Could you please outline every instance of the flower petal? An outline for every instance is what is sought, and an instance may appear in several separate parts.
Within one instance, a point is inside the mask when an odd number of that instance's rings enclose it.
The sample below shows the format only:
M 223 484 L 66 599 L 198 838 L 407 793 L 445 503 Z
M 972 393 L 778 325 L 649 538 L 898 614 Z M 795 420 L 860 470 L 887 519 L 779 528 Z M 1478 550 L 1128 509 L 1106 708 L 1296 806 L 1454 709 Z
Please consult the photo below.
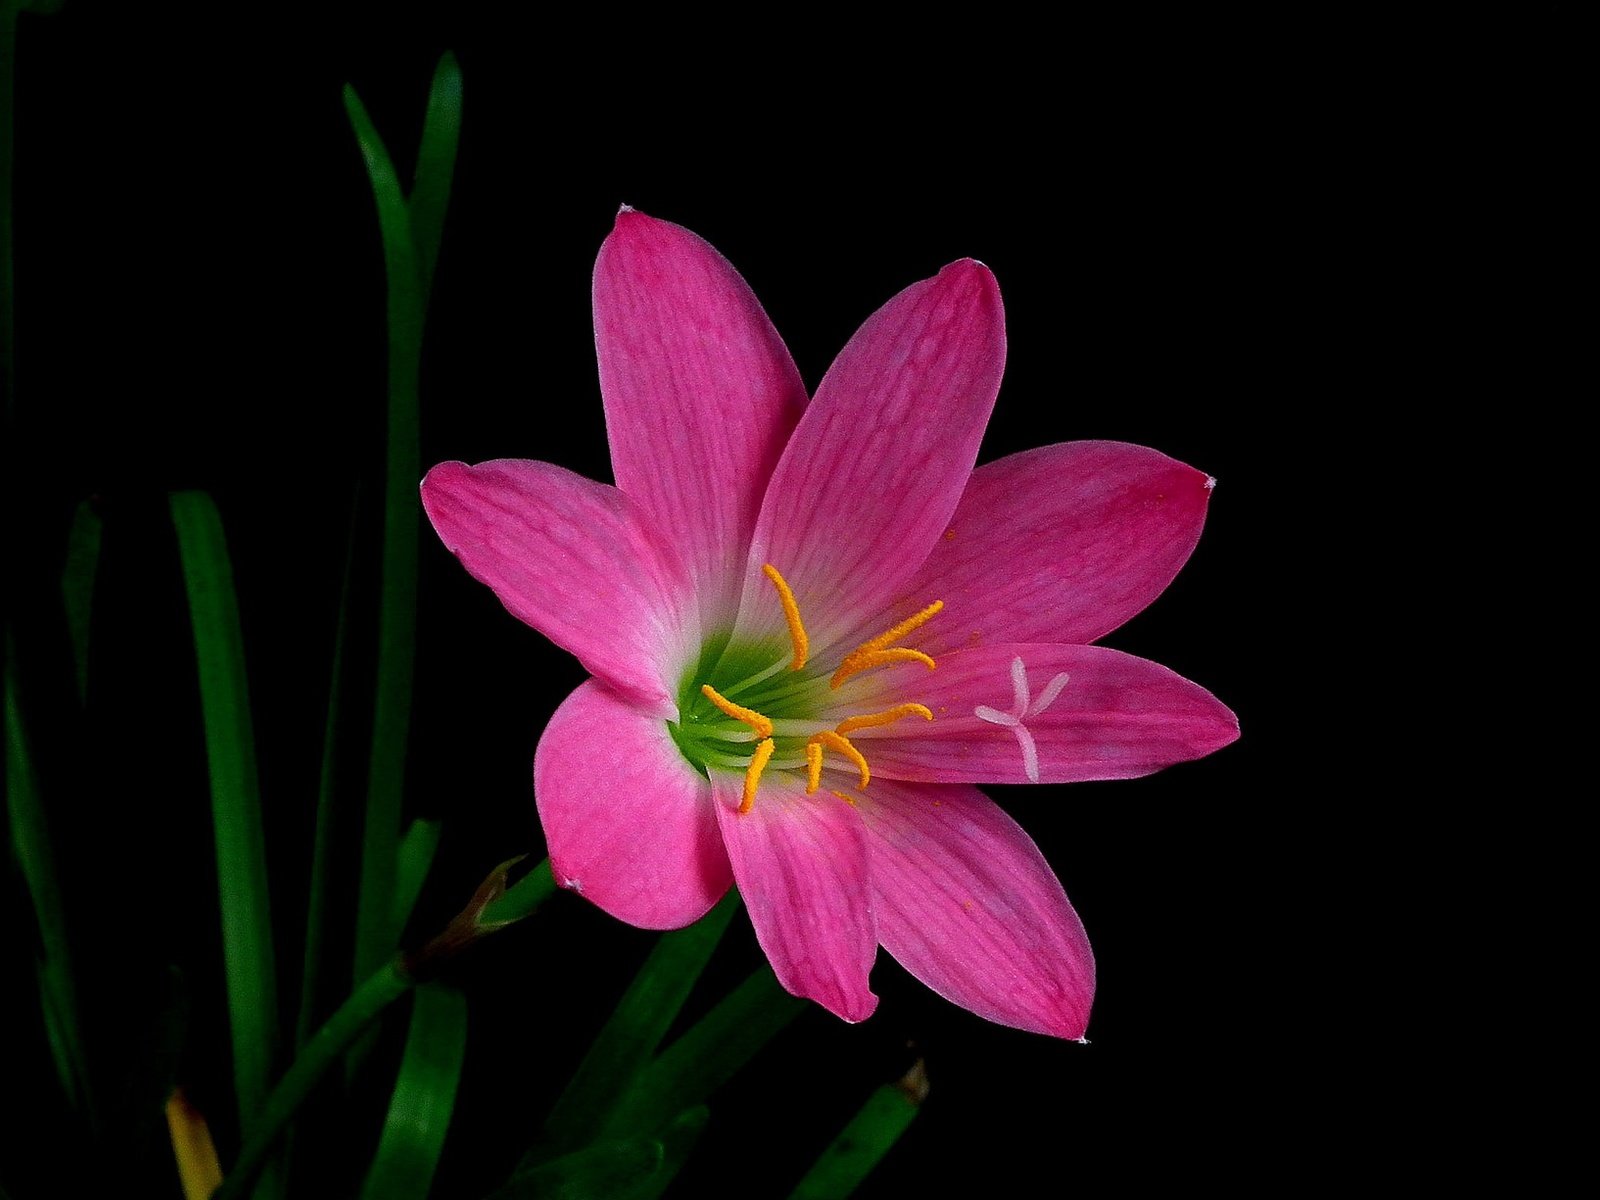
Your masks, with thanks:
M 917 665 L 889 667 L 881 674 L 882 695 L 921 701 L 935 713 L 933 721 L 902 721 L 889 726 L 860 730 L 852 735 L 878 777 L 934 782 L 1049 783 L 1136 777 L 1208 754 L 1238 738 L 1237 717 L 1207 690 L 1158 664 L 1105 647 L 1034 644 L 995 645 L 944 655 L 932 673 Z M 1033 692 L 1040 693 L 1058 673 L 1070 677 L 1046 710 L 1023 718 L 1017 729 L 982 718 L 975 710 L 1013 701 L 1012 663 L 1021 657 Z M 1037 745 L 1037 779 L 1030 779 L 1026 752 L 1017 733 L 1024 727 Z
M 1198 542 L 1213 482 L 1205 474 L 1148 448 L 1117 442 L 1081 440 L 1017 453 L 976 469 L 952 518 L 908 592 L 907 613 L 938 598 L 945 601 L 945 611 L 919 635 L 918 646 L 930 654 L 992 641 L 1089 643 L 1103 636 L 1142 610 L 1168 586 Z
M 592 281 L 596 345 L 612 462 L 617 486 L 650 513 L 660 529 L 671 531 L 695 579 L 707 625 L 730 621 L 742 580 L 748 546 L 767 481 L 806 403 L 806 391 L 787 349 L 746 282 L 712 246 L 682 227 L 624 208 L 600 252 Z
M 784 452 L 763 501 L 740 610 L 739 627 L 750 639 L 781 638 L 785 627 L 779 604 L 760 568 L 770 562 L 785 576 L 805 614 L 816 654 L 869 617 L 888 610 L 946 528 L 968 478 L 999 387 L 1005 355 L 1003 310 L 997 285 L 986 266 L 965 259 L 900 293 L 868 319 L 833 363 Z
M 879 940 L 899 963 L 938 994 L 992 1022 L 1065 1038 L 1080 1038 L 1087 1027 L 1096 973 L 1088 938 L 1061 885 L 1031 838 L 990 799 L 971 786 L 907 784 L 876 780 L 857 802 L 868 833 Z
M 422 504 L 442 540 L 474 578 L 488 585 L 511 613 L 575 655 L 592 674 L 664 715 L 675 715 L 676 676 L 698 638 L 698 623 L 692 611 L 693 588 L 675 551 L 622 492 L 545 463 L 522 460 L 497 460 L 472 466 L 453 461 L 431 469 L 422 484 Z
M 805 796 L 802 781 L 787 772 L 774 772 L 763 781 L 750 812 L 739 813 L 743 778 L 713 771 L 716 812 L 742 898 L 750 912 L 756 935 L 781 984 L 793 994 L 811 999 L 848 1022 L 859 1022 L 873 1013 L 878 999 L 867 984 L 877 945 L 871 902 L 866 836 L 856 810 L 827 792 Z
M 679 753 L 663 721 L 643 711 L 593 679 L 579 686 L 559 707 L 540 738 L 534 761 L 535 794 L 556 882 L 579 893 L 619 920 L 648 929 L 676 929 L 696 921 L 720 899 L 732 882 L 731 869 L 713 813 L 710 785 Z

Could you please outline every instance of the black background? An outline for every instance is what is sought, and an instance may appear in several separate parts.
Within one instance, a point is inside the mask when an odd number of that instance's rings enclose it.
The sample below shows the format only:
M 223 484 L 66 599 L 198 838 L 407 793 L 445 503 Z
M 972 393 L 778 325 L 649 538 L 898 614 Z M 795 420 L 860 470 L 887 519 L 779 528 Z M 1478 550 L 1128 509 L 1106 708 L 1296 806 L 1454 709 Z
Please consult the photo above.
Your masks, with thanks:
M 1323 1102 L 1311 1081 L 1338 1067 L 1342 950 L 1311 983 L 1303 971 L 1328 811 L 1289 742 L 1308 734 L 1300 643 L 1322 582 L 1299 573 L 1304 514 L 1340 481 L 1303 463 L 1320 450 L 1351 371 L 1339 339 L 1382 337 L 1339 294 L 1358 267 L 1365 188 L 1331 170 L 1341 139 L 1324 106 L 1297 91 L 1294 53 L 1267 68 L 1216 28 L 1202 41 L 1134 19 L 1083 25 L 1060 47 L 1030 46 L 1031 30 L 951 30 L 929 51 L 796 32 L 795 44 L 623 18 L 564 34 L 471 5 L 328 17 L 315 7 L 252 15 L 71 2 L 59 16 L 23 19 L 18 91 L 19 494 L 14 517 L 19 613 L 41 610 L 72 504 L 95 495 L 108 532 L 97 601 L 90 732 L 51 731 L 45 754 L 73 782 L 54 796 L 57 843 L 67 846 L 97 1049 L 131 1065 L 151 1048 L 150 1022 L 177 966 L 190 1001 L 181 1072 L 214 1121 L 225 1162 L 234 1144 L 204 761 L 182 592 L 164 506 L 170 488 L 206 487 L 219 501 L 235 560 L 254 693 L 281 960 L 298 962 L 321 730 L 347 522 L 360 484 L 358 584 L 372 590 L 383 417 L 383 273 L 377 221 L 338 89 L 354 82 L 407 178 L 434 62 L 447 46 L 461 56 L 465 130 L 430 313 L 423 382 L 423 460 L 536 457 L 609 479 L 588 309 L 592 260 L 621 202 L 695 229 L 745 273 L 812 387 L 859 322 L 897 290 L 964 255 L 993 268 L 1007 305 L 1008 371 L 981 458 L 1075 437 L 1147 443 L 1219 478 L 1204 538 L 1176 584 L 1107 643 L 1158 660 L 1208 687 L 1240 714 L 1243 740 L 1209 759 L 1134 782 L 991 791 L 1037 839 L 1081 912 L 1097 951 L 1100 987 L 1087 1047 L 996 1028 L 936 998 L 880 955 L 878 1014 L 857 1028 L 810 1010 L 713 1104 L 713 1125 L 674 1195 L 782 1195 L 866 1092 L 923 1055 L 933 1087 L 923 1115 L 860 1194 L 886 1196 L 970 1185 L 994 1192 L 1097 1194 L 1201 1179 L 1270 1182 Z M 540 847 L 529 770 L 541 724 L 584 673 L 472 582 L 425 528 L 408 811 L 447 818 L 441 854 L 410 931 L 413 942 L 439 927 L 495 862 Z M 536 919 L 477 951 L 455 973 L 473 1005 L 469 1060 L 436 1195 L 476 1197 L 501 1179 L 653 938 L 562 895 Z M 376 1138 L 381 1077 L 361 1103 L 325 1114 L 326 1191 L 337 1195 Z M 741 916 L 708 976 L 708 994 L 744 976 L 760 954 Z M 176 1196 L 160 1126 L 130 1133 L 137 1177 Z M 22 1106 L 8 1161 L 61 1127 L 48 1100 Z M 36 1040 L 18 1068 L 48 1070 Z M 51 653 L 46 623 L 22 653 Z M 23 1197 L 35 1167 L 6 1180 Z

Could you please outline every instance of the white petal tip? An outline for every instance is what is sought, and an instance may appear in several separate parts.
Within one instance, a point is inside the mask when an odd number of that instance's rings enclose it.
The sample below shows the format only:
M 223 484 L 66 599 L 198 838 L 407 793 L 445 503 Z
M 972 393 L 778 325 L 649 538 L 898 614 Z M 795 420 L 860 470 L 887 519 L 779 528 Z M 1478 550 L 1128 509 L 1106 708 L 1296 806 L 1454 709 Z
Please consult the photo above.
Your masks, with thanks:
M 619 217 L 625 214 L 632 213 L 636 211 L 634 207 L 628 204 L 624 203 L 619 206 L 617 214 Z
M 1208 475 L 1205 481 L 1204 486 L 1207 491 L 1212 491 L 1216 487 L 1217 481 L 1216 477 Z

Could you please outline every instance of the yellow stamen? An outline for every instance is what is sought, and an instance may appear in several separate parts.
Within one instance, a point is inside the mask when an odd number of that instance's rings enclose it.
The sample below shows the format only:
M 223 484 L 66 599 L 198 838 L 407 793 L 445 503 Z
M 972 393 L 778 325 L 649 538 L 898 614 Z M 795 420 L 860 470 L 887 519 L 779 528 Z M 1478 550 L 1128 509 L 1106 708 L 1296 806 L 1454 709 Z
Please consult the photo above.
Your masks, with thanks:
M 823 747 L 817 743 L 807 743 L 804 749 L 807 767 L 808 781 L 805 794 L 813 794 L 819 789 L 823 755 Z
M 831 730 L 824 730 L 817 733 L 809 740 L 808 744 L 819 744 L 844 755 L 857 767 L 860 773 L 860 787 L 864 789 L 870 781 L 870 772 L 866 759 L 843 735 Z
M 933 720 L 933 712 L 921 703 L 905 703 L 893 707 L 882 712 L 851 717 L 837 725 L 835 731 L 842 736 L 860 729 L 887 725 L 906 717 L 915 715 L 929 721 Z
M 757 745 L 755 752 L 747 768 L 744 784 L 742 800 L 738 811 L 742 814 L 747 813 L 752 809 L 761 775 L 775 750 L 775 742 L 771 737 L 767 737 Z
M 771 720 L 760 713 L 732 702 L 724 697 L 708 684 L 704 684 L 701 688 L 702 694 L 725 714 L 750 726 L 760 738 L 770 738 L 773 731 Z
M 791 670 L 797 671 L 803 668 L 807 660 L 809 643 L 807 634 L 802 623 L 798 605 L 791 589 L 777 569 L 770 564 L 765 564 L 762 570 L 777 590 L 793 646 L 794 654 Z
M 852 797 L 842 792 L 832 790 L 831 794 L 852 806 L 856 806 L 856 800 Z
M 845 658 L 830 681 L 830 687 L 836 689 L 850 676 L 873 667 L 897 662 L 914 661 L 921 662 L 930 669 L 936 669 L 935 660 L 925 653 L 907 648 L 896 647 L 888 649 L 875 650 L 864 653 L 858 649 Z
M 864 643 L 845 656 L 830 682 L 830 687 L 836 689 L 849 677 L 871 667 L 899 661 L 921 661 L 931 669 L 935 667 L 934 659 L 921 652 L 902 648 L 890 648 L 892 644 L 919 628 L 943 609 L 943 600 L 935 601 L 918 612 Z

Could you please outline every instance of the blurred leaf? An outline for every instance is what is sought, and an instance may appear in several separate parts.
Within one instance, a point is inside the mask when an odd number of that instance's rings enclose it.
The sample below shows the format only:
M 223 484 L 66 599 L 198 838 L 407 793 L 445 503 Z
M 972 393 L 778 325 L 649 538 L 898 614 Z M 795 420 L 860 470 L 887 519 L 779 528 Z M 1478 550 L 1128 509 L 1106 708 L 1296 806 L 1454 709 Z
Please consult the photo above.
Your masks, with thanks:
M 440 820 L 419 818 L 413 821 L 399 846 L 397 868 L 395 925 L 397 932 L 403 932 L 423 886 L 437 850 L 443 824 Z
M 662 935 L 594 1042 L 546 1121 L 540 1142 L 523 1161 L 525 1165 L 570 1150 L 594 1135 L 653 1056 L 720 941 L 740 900 L 732 890 L 711 912 L 692 926 Z
M 426 1200 L 448 1130 L 466 1050 L 467 1004 L 460 992 L 441 984 L 428 984 L 417 988 L 407 1041 L 380 1143 L 362 1190 L 363 1200 Z
M 102 537 L 102 522 L 89 501 L 79 502 L 74 514 L 68 537 L 67 552 L 62 575 L 62 591 L 69 636 L 73 652 L 80 704 L 87 702 L 88 654 L 94 588 Z
M 181 1087 L 174 1088 L 165 1106 L 171 1143 L 181 1186 L 186 1200 L 207 1200 L 222 1182 L 222 1172 L 209 1127 L 203 1115 L 190 1102 Z
M 704 1102 L 803 1010 L 805 1002 L 781 989 L 769 967 L 763 965 L 670 1046 L 636 1080 L 603 1128 L 607 1133 L 655 1129 L 671 1115 Z
M 924 1063 L 920 1059 L 899 1082 L 878 1088 L 824 1152 L 791 1194 L 790 1200 L 840 1200 L 851 1195 L 915 1119 L 927 1094 L 927 1083 Z
M 409 204 L 420 282 L 425 304 L 431 288 L 450 191 L 460 132 L 462 101 L 462 80 L 458 61 L 452 52 L 446 51 L 439 61 L 432 83 Z
M 695 1148 L 709 1120 L 709 1109 L 701 1104 L 682 1113 L 663 1129 L 660 1135 L 664 1150 L 662 1164 L 655 1172 L 619 1194 L 618 1200 L 657 1200 L 669 1187 Z
M 72 954 L 44 802 L 16 691 L 14 642 L 9 626 L 5 633 L 4 695 L 6 796 L 9 839 L 32 902 L 39 935 L 38 985 L 46 1034 L 61 1086 L 70 1104 L 84 1114 L 93 1129 L 96 1120 L 81 1029 L 72 965 Z
M 488 1200 L 616 1200 L 647 1181 L 662 1168 L 664 1157 L 663 1142 L 652 1138 L 636 1138 L 600 1142 L 518 1173 L 505 1185 L 493 1193 Z
M 170 501 L 193 627 L 212 796 L 213 821 L 235 1084 L 242 1131 L 247 1139 L 259 1120 L 272 1077 L 278 1032 L 276 985 L 266 861 L 253 733 L 242 637 L 230 561 L 220 516 L 210 497 L 201 491 L 173 492 Z M 273 1172 L 263 1178 L 267 1194 L 276 1194 L 278 1182 Z
M 384 252 L 387 282 L 388 376 L 387 444 L 378 657 L 354 959 L 355 978 L 364 978 L 386 960 L 396 942 L 394 889 L 413 683 L 419 519 L 418 481 L 421 477 L 418 424 L 418 395 L 424 299 L 408 207 L 386 147 L 355 90 L 347 84 L 342 95 L 363 157 L 376 204 Z

